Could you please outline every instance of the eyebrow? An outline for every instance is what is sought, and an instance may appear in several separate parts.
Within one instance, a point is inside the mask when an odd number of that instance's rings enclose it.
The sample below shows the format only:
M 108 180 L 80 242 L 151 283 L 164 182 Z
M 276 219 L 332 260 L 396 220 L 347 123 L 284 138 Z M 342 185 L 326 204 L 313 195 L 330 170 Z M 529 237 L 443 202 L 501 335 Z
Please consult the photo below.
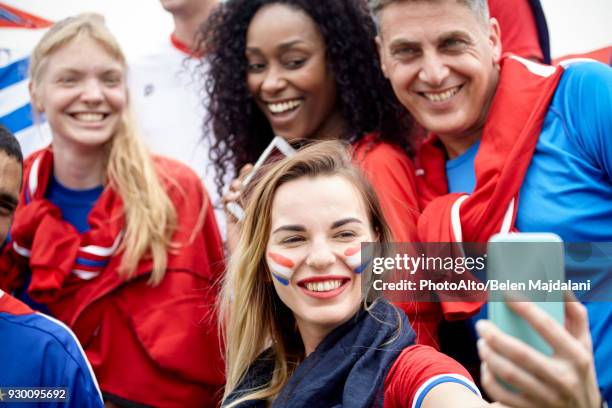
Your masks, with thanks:
M 396 39 L 391 42 L 389 48 L 394 48 L 399 46 L 420 47 L 421 43 L 417 41 L 411 41 L 403 39 Z
M 273 234 L 281 231 L 300 232 L 305 232 L 306 228 L 301 225 L 285 225 L 276 229 L 272 232 Z M 331 225 L 331 229 L 334 229 L 350 223 L 356 223 L 363 224 L 363 222 L 357 218 L 349 217 L 336 221 Z
M 300 39 L 296 39 L 296 40 L 289 41 L 281 44 L 278 48 L 282 51 L 284 51 L 299 43 L 304 43 L 304 41 Z M 246 47 L 246 52 L 257 53 L 261 53 L 260 48 L 258 47 Z
M 337 221 L 332 224 L 331 229 L 334 229 L 340 227 L 349 223 L 356 223 L 363 224 L 363 222 L 357 218 L 349 217 L 350 218 L 345 218 Z
M 303 226 L 299 225 L 285 225 L 280 227 L 273 231 L 273 234 L 282 231 L 302 232 L 305 232 L 306 230 Z
M 437 42 L 440 43 L 452 38 L 462 37 L 463 38 L 471 38 L 471 37 L 468 32 L 460 30 L 453 30 L 455 31 L 448 32 L 441 35 L 437 38 Z
M 436 38 L 436 43 L 438 44 L 443 42 L 449 39 L 458 37 L 467 38 L 471 38 L 468 32 L 461 30 L 455 30 L 443 33 Z M 392 40 L 390 44 L 390 48 L 399 46 L 420 47 L 422 42 L 417 41 L 413 41 L 400 38 L 398 39 Z

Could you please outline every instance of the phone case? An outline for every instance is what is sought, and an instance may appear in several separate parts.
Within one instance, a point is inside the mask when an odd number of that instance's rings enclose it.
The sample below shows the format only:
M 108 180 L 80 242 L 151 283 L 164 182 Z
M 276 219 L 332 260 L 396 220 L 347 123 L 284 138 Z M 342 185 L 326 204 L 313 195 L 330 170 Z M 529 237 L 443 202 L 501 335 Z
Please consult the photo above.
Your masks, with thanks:
M 513 296 L 531 301 L 550 315 L 562 325 L 564 321 L 564 306 L 563 293 L 559 291 L 544 293 L 534 290 L 534 286 L 530 286 L 530 282 L 553 282 L 565 280 L 563 242 L 559 236 L 549 233 L 512 233 L 495 235 L 489 241 L 487 248 L 487 279 L 505 283 L 524 283 L 525 287 L 514 291 L 498 292 L 490 295 L 488 307 L 489 319 L 503 331 L 519 339 L 545 354 L 552 355 L 552 349 L 544 339 L 524 320 L 513 312 L 506 304 L 504 294 Z

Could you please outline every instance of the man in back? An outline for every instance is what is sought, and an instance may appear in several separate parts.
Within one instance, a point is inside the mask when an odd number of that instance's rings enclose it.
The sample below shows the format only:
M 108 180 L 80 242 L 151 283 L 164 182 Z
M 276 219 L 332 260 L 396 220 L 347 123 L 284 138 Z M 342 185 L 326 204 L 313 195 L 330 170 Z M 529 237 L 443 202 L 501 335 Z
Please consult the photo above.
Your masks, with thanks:
M 41 390 L 51 390 L 51 395 L 55 396 L 54 404 L 47 402 L 44 406 L 73 407 L 103 407 L 102 397 L 93 373 L 82 349 L 73 333 L 62 323 L 41 313 L 37 313 L 7 293 L 0 289 L 0 338 L 2 343 L 0 353 L 0 406 L 12 402 L 23 402 L 8 391 L 40 386 Z M 0 241 L 4 247 L 15 209 L 17 205 L 22 178 L 22 165 L 23 159 L 17 139 L 4 127 L 0 125 Z M 0 282 L 4 271 L 0 269 Z
M 500 30 L 497 21 L 489 18 L 486 0 L 377 0 L 372 6 L 379 23 L 379 42 L 382 67 L 400 101 L 430 134 L 417 153 L 417 183 L 423 212 L 419 221 L 419 238 L 426 242 L 485 242 L 495 233 L 512 231 L 557 233 L 566 242 L 612 242 L 612 80 L 612 68 L 592 62 L 575 63 L 564 68 L 542 65 L 517 57 L 501 58 Z M 599 385 L 606 400 L 612 401 L 612 306 L 609 302 L 587 302 Z M 568 278 L 579 275 L 584 265 L 566 258 Z M 603 281 L 611 276 L 612 270 L 609 265 L 598 270 L 595 279 Z
M 200 64 L 206 64 L 204 57 L 196 52 L 198 39 L 197 34 L 199 25 L 205 21 L 217 4 L 218 0 L 161 0 L 162 7 L 171 14 L 174 22 L 174 30 L 165 43 L 157 47 L 155 51 L 130 62 L 130 94 L 144 139 L 153 153 L 171 157 L 188 165 L 200 176 L 212 201 L 220 232 L 225 235 L 225 218 L 214 179 L 215 173 L 208 154 L 212 140 L 212 131 L 204 126 L 206 115 L 204 95 L 205 69 L 200 69 Z

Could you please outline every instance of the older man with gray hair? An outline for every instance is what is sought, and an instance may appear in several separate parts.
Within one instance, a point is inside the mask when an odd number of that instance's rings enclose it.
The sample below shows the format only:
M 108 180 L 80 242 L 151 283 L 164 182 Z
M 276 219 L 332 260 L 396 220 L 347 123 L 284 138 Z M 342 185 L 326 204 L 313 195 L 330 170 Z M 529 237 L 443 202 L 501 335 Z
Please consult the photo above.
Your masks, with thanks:
M 501 57 L 500 29 L 497 20 L 488 17 L 486 0 L 379 0 L 371 3 L 379 27 L 378 40 L 382 67 L 400 101 L 430 134 L 417 153 L 417 175 L 422 212 L 419 222 L 419 238 L 427 242 L 485 242 L 497 232 L 554 232 L 566 242 L 612 242 L 612 68 L 593 62 L 581 62 L 555 67 L 538 64 L 516 56 Z M 523 398 L 530 394 L 538 395 L 542 406 L 596 406 L 600 398 L 592 368 L 591 343 L 569 327 L 560 331 L 549 331 L 545 337 L 555 350 L 553 357 L 546 357 L 533 351 L 511 354 L 512 348 L 503 349 L 482 330 L 485 340 L 480 355 L 484 360 L 483 384 L 496 399 L 519 406 L 534 406 Z M 587 302 L 599 386 L 605 399 L 612 402 L 612 305 L 608 302 Z M 567 258 L 567 277 L 580 276 L 582 266 Z M 595 273 L 594 280 L 609 279 L 612 269 L 609 262 Z M 501 387 L 492 372 L 523 391 L 518 394 Z M 586 382 L 586 392 L 577 396 L 575 385 Z

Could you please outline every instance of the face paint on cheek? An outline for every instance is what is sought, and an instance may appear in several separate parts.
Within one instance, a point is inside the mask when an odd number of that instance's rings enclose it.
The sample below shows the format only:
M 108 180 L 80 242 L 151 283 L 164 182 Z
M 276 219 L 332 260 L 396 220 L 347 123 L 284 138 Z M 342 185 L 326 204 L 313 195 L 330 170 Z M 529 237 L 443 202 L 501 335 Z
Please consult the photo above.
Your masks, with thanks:
M 345 262 L 355 273 L 359 274 L 363 272 L 366 268 L 369 263 L 369 259 L 362 263 L 361 254 L 361 245 L 357 246 L 358 247 L 349 248 L 344 251 Z
M 289 281 L 294 271 L 295 264 L 292 260 L 279 254 L 271 252 L 267 252 L 267 263 L 273 277 L 279 282 L 285 286 L 289 286 Z

